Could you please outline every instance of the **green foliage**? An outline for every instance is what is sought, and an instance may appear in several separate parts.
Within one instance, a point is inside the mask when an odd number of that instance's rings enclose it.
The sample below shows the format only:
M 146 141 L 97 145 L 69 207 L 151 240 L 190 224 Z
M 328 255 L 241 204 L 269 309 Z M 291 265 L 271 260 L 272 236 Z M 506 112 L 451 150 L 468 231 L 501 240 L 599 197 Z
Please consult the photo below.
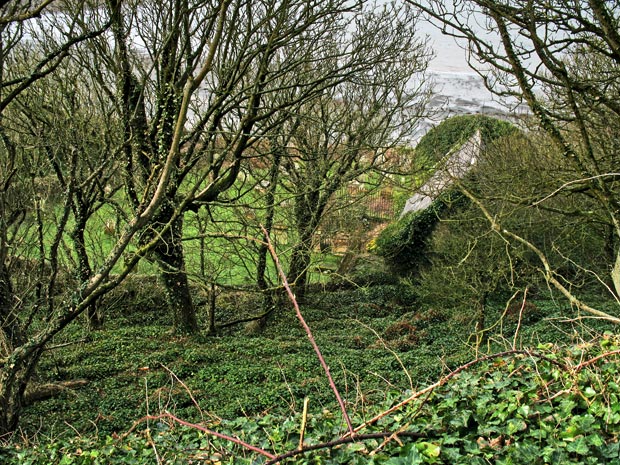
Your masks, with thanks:
M 146 412 L 147 403 L 168 408 L 186 417 L 196 419 L 195 407 L 185 391 L 163 366 L 175 373 L 192 391 L 204 410 L 228 419 L 243 415 L 254 415 L 264 411 L 283 414 L 299 406 L 308 395 L 319 405 L 333 406 L 333 396 L 302 330 L 288 302 L 278 309 L 273 322 L 261 334 L 246 336 L 242 325 L 228 328 L 215 337 L 178 338 L 169 333 L 169 315 L 140 292 L 139 284 L 144 277 L 135 274 L 126 287 L 120 288 L 105 305 L 118 305 L 117 309 L 109 312 L 105 330 L 89 333 L 87 341 L 46 353 L 41 362 L 41 383 L 80 379 L 89 381 L 87 387 L 36 403 L 27 408 L 23 421 L 23 429 L 33 432 L 40 430 L 39 419 L 45 416 L 45 433 L 53 436 L 66 429 L 66 423 L 86 434 L 96 429 L 102 434 L 125 431 L 136 417 Z M 378 341 L 384 329 L 400 316 L 415 309 L 415 293 L 409 284 L 395 284 L 345 288 L 310 294 L 304 312 L 333 369 L 336 380 L 347 391 L 351 403 L 382 401 L 386 389 L 404 389 L 411 387 L 402 369 Z M 260 297 L 251 293 L 229 292 L 218 297 L 218 323 L 240 319 L 259 312 Z M 401 355 L 419 380 L 431 380 L 440 373 L 432 352 L 421 348 Z M 58 344 L 84 339 L 83 329 L 76 323 Z M 143 302 L 139 309 L 124 306 L 130 292 L 138 292 L 134 298 Z M 159 300 L 152 288 L 154 281 L 145 283 L 144 292 Z M 466 351 L 461 345 L 454 344 L 450 353 Z
M 420 160 L 424 163 L 431 165 L 446 155 L 449 151 L 465 142 L 479 129 L 481 132 L 482 141 L 486 143 L 511 134 L 516 131 L 516 127 L 508 122 L 482 115 L 464 115 L 462 116 L 456 116 L 445 120 L 440 124 L 428 131 L 426 135 L 420 140 L 415 149 L 415 153 L 416 159 Z
M 463 196 L 453 189 L 448 189 L 437 197 L 426 210 L 408 213 L 385 229 L 370 245 L 370 249 L 383 257 L 394 271 L 402 275 L 417 275 L 424 266 L 429 264 L 427 255 L 430 238 L 441 217 L 452 211 L 455 203 L 461 207 L 464 203 Z M 514 133 L 516 129 L 513 125 L 504 121 L 480 115 L 468 115 L 449 118 L 431 130 L 420 140 L 415 150 L 415 156 L 418 164 L 432 166 L 454 148 L 462 144 L 479 129 L 484 143 L 490 143 L 501 137 Z
M 416 275 L 422 267 L 429 263 L 426 254 L 430 238 L 442 216 L 457 206 L 462 205 L 465 201 L 464 197 L 456 190 L 448 190 L 436 198 L 427 209 L 409 212 L 397 221 L 384 229 L 371 245 L 371 249 L 378 255 L 384 258 L 387 264 L 397 273 L 403 275 Z
M 429 395 L 421 396 L 360 432 L 397 431 L 419 434 L 419 438 L 413 439 L 401 434 L 398 440 L 368 439 L 336 447 L 327 447 L 296 456 L 291 463 L 352 464 L 522 464 L 573 463 L 577 464 L 620 463 L 620 388 L 619 384 L 620 337 L 608 333 L 587 343 L 563 345 L 539 344 L 535 350 L 510 352 L 500 356 L 484 357 L 434 389 Z M 14 443 L 0 450 L 0 459 L 7 464 L 175 464 L 186 463 L 237 464 L 264 463 L 266 459 L 227 441 L 160 419 L 141 424 L 129 435 L 86 434 L 79 437 L 58 437 L 29 444 Z M 223 420 L 210 417 L 201 424 L 222 433 L 233 436 L 277 454 L 296 449 L 299 441 L 301 413 L 278 415 L 264 413 L 258 416 Z M 311 398 L 311 407 L 305 431 L 305 445 L 325 443 L 339 437 L 344 431 L 341 416 L 332 408 L 319 409 L 315 399 Z M 408 397 L 411 391 L 390 396 L 367 409 L 354 412 L 353 423 L 357 425 Z
M 263 463 L 262 459 L 227 442 L 162 420 L 150 420 L 125 436 L 135 420 L 147 414 L 169 412 L 278 453 L 295 448 L 299 442 L 300 412 L 304 397 L 310 398 L 310 412 L 306 434 L 307 445 L 332 440 L 343 434 L 343 423 L 325 377 L 288 303 L 283 304 L 274 323 L 259 335 L 244 336 L 241 328 L 230 328 L 215 337 L 180 338 L 168 333 L 168 322 L 164 318 L 142 319 L 124 309 L 116 312 L 105 330 L 89 333 L 88 340 L 63 347 L 62 343 L 83 339 L 81 325 L 72 324 L 58 349 L 44 353 L 38 381 L 44 383 L 81 378 L 89 380 L 88 386 L 27 407 L 22 425 L 27 444 L 16 438 L 0 452 L 0 463 L 25 464 L 232 463 Z M 309 453 L 288 463 L 431 463 L 521 463 L 522 454 L 537 455 L 564 443 L 563 460 L 585 459 L 584 450 L 598 459 L 612 453 L 614 418 L 601 416 L 613 412 L 605 403 L 615 392 L 609 380 L 618 375 L 614 363 L 604 375 L 601 363 L 583 368 L 594 375 L 583 378 L 583 388 L 570 383 L 582 380 L 539 358 L 492 360 L 476 366 L 438 389 L 426 402 L 417 403 L 382 420 L 365 432 L 405 429 L 423 435 L 419 441 L 400 436 L 401 442 L 375 439 Z M 473 330 L 469 316 L 438 307 L 419 308 L 417 288 L 403 281 L 380 285 L 329 289 L 309 295 L 303 310 L 357 425 L 473 358 L 473 353 L 466 344 Z M 539 318 L 541 314 L 552 318 L 569 312 L 547 300 L 532 302 L 520 328 L 519 341 L 552 341 L 565 339 L 567 333 L 590 337 L 593 328 L 552 326 Z M 541 346 L 544 355 L 569 367 L 604 350 L 616 350 L 619 340 L 610 334 L 595 344 L 560 349 L 552 344 Z M 582 431 L 592 423 L 594 433 L 563 437 L 559 426 L 541 439 L 541 432 L 532 433 L 545 418 L 537 409 L 547 401 L 538 379 L 544 380 L 560 411 L 542 412 L 568 424 L 571 418 L 584 416 L 573 424 Z M 217 299 L 222 314 L 236 320 L 254 306 L 251 294 L 236 292 Z M 488 334 L 491 341 L 514 340 L 518 323 L 513 311 Z M 497 301 L 488 318 L 501 319 L 505 303 Z M 583 410 L 591 400 L 601 403 L 592 412 Z M 558 402 L 566 394 L 576 405 Z M 120 303 L 130 286 L 115 297 Z M 524 416 L 524 405 L 536 415 Z M 501 435 L 501 448 L 494 447 Z

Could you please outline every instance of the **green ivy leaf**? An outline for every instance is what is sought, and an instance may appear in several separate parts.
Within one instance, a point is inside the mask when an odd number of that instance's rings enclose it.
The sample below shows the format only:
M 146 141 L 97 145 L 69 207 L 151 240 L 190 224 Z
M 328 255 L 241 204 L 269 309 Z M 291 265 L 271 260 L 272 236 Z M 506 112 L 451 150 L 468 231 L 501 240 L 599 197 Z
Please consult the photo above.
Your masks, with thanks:
M 588 386 L 588 388 L 587 386 L 583 392 L 583 393 L 587 398 L 591 398 L 597 395 L 597 393 L 592 387 Z
M 428 442 L 421 442 L 416 445 L 419 452 L 428 457 L 434 458 L 439 457 L 441 451 L 441 447 L 436 444 Z
M 589 447 L 586 439 L 582 436 L 575 438 L 575 440 L 571 442 L 566 446 L 568 451 L 576 453 L 580 455 L 587 455 L 589 452 Z

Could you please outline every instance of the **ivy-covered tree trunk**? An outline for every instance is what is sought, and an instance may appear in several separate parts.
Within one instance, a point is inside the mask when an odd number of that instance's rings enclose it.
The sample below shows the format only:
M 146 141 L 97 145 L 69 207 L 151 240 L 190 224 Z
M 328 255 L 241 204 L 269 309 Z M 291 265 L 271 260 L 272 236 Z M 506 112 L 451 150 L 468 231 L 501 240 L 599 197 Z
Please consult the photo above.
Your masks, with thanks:
M 76 223 L 72 233 L 73 242 L 78 261 L 78 277 L 81 283 L 87 282 L 92 275 L 92 270 L 89 259 L 85 241 L 85 234 L 87 218 L 83 213 L 76 216 Z M 91 330 L 101 329 L 103 325 L 103 319 L 99 313 L 97 301 L 95 301 L 87 308 L 87 317 L 89 326 Z
M 291 259 L 289 270 L 287 278 L 290 283 L 294 284 L 295 294 L 298 301 L 303 301 L 307 285 L 308 277 L 308 269 L 311 263 L 312 241 L 312 231 L 304 231 L 303 238 L 301 236 L 299 241 L 293 249 Z
M 311 264 L 313 240 L 318 224 L 320 218 L 324 209 L 322 205 L 317 205 L 318 200 L 307 193 L 303 198 L 297 198 L 298 204 L 296 207 L 296 218 L 298 237 L 298 242 L 294 247 L 292 252 L 290 265 L 287 278 L 295 287 L 295 293 L 298 300 L 302 301 L 305 295 L 308 278 L 308 270 Z
M 298 241 L 292 252 L 290 265 L 287 278 L 290 282 L 295 284 L 295 293 L 298 300 L 303 300 L 307 286 L 308 272 L 311 262 L 313 242 L 314 236 L 324 212 L 328 201 L 334 190 L 323 187 L 321 178 L 311 178 L 306 191 L 295 199 L 295 219 L 298 236 Z
M 185 265 L 184 254 L 182 242 L 183 222 L 182 215 L 173 220 L 174 206 L 169 201 L 161 210 L 156 223 L 162 226 L 172 221 L 172 225 L 161 236 L 159 242 L 154 250 L 154 255 L 161 269 L 161 279 L 164 286 L 169 307 L 173 315 L 175 332 L 190 334 L 198 332 L 199 328 L 195 309 L 189 286 Z

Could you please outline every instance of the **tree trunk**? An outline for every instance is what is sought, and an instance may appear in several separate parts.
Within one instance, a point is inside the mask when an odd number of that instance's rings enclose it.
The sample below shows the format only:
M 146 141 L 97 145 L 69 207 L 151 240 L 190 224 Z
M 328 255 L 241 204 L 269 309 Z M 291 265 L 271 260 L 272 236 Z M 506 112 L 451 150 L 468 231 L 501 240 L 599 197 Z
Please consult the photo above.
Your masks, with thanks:
M 31 378 L 43 350 L 43 344 L 31 341 L 26 345 L 20 347 L 11 354 L 0 366 L 0 439 L 16 430 L 24 407 L 24 397 L 26 388 Z
M 293 249 L 288 275 L 287 277 L 290 283 L 294 284 L 294 288 L 296 297 L 299 302 L 303 301 L 307 285 L 308 271 L 311 262 L 312 236 L 312 230 L 309 228 L 303 231 L 299 241 Z
M 215 283 L 211 283 L 210 287 L 209 296 L 208 319 L 207 335 L 216 335 L 215 313 L 216 311 L 217 291 Z
M 165 289 L 169 307 L 173 315 L 174 328 L 176 332 L 187 334 L 197 333 L 199 329 L 196 313 L 189 286 L 185 265 L 182 241 L 183 223 L 182 217 L 178 217 L 163 235 L 154 250 L 154 254 L 161 269 L 161 279 Z M 172 217 L 174 209 L 170 202 L 167 206 L 163 205 L 157 222 L 162 225 L 168 223 L 168 219 Z
M 9 272 L 3 259 L 0 262 L 0 328 L 2 332 L 2 337 L 6 341 L 0 340 L 0 356 L 4 349 L 3 345 L 7 343 L 9 347 L 14 347 L 22 342 L 20 324 L 16 314 L 14 306 L 15 304 L 12 285 Z
M 259 320 L 259 326 L 261 330 L 266 327 L 278 300 L 277 291 L 269 288 L 269 284 L 266 277 L 267 267 L 268 248 L 265 237 L 258 250 L 257 273 L 257 285 L 262 294 L 262 314 L 265 316 Z M 269 237 L 273 228 L 275 213 L 275 193 L 277 188 L 282 154 L 279 150 L 274 153 L 274 158 L 269 175 L 269 186 L 265 198 L 266 209 L 264 221 L 264 227 Z
M 86 218 L 82 213 L 76 216 L 76 224 L 72 232 L 72 236 L 74 247 L 78 260 L 78 277 L 82 283 L 87 282 L 92 275 L 92 269 L 90 265 L 88 254 L 85 243 Z M 98 304 L 96 300 L 87 308 L 87 317 L 90 330 L 97 330 L 103 328 L 103 319 L 98 311 Z
M 288 281 L 295 284 L 295 293 L 298 300 L 302 301 L 305 295 L 308 276 L 308 269 L 311 263 L 312 246 L 314 235 L 317 230 L 328 200 L 333 192 L 331 192 L 326 189 L 321 193 L 319 188 L 315 187 L 307 190 L 305 194 L 296 198 L 295 213 L 296 228 L 298 235 L 298 242 L 294 247 L 292 253 L 288 276 Z

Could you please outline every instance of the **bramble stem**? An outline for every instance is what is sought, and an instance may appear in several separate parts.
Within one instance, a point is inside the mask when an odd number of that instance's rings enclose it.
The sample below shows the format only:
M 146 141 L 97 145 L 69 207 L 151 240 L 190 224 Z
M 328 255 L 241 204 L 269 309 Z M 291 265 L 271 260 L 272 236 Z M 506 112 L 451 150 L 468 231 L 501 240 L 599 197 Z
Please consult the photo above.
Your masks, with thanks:
M 270 453 L 263 449 L 245 442 L 238 438 L 214 431 L 203 426 L 195 423 L 188 422 L 179 418 L 173 414 L 168 412 L 157 415 L 147 415 L 134 423 L 134 425 L 122 436 L 125 437 L 141 422 L 151 420 L 151 421 L 160 420 L 167 418 L 181 425 L 204 432 L 208 435 L 220 438 L 226 440 L 262 455 L 271 460 L 276 459 L 275 455 Z
M 315 339 L 309 326 L 303 316 L 295 296 L 292 291 L 274 248 L 271 242 L 268 234 L 265 228 L 261 226 L 264 233 L 267 245 L 278 272 L 282 280 L 283 286 L 285 287 L 288 296 L 294 307 L 297 317 L 301 323 L 324 370 L 328 379 L 331 388 L 334 393 L 339 405 L 348 429 L 349 435 L 354 436 L 355 432 L 343 401 L 331 375 L 329 367 L 326 362 Z

